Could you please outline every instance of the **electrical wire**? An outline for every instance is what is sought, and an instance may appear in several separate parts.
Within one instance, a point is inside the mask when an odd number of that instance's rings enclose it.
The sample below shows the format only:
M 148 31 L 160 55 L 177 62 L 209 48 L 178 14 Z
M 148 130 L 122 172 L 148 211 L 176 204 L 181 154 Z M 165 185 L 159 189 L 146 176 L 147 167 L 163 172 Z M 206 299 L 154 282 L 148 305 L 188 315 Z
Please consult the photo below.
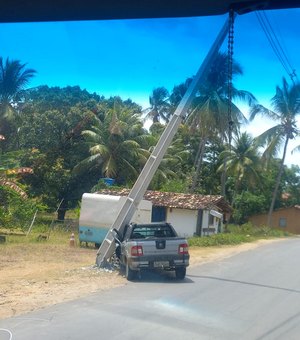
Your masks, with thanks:
M 267 23 L 270 30 L 277 43 L 278 48 L 281 52 L 283 57 L 286 61 L 291 70 L 293 70 L 293 68 L 286 53 L 283 48 L 272 26 L 269 19 L 266 14 L 264 10 L 262 13 L 266 22 Z
M 255 13 L 260 24 L 276 56 L 285 70 L 286 72 L 290 77 L 292 81 L 294 81 L 293 77 L 297 77 L 295 69 L 294 70 L 283 48 L 265 12 L 264 11 L 260 12 L 256 11 Z

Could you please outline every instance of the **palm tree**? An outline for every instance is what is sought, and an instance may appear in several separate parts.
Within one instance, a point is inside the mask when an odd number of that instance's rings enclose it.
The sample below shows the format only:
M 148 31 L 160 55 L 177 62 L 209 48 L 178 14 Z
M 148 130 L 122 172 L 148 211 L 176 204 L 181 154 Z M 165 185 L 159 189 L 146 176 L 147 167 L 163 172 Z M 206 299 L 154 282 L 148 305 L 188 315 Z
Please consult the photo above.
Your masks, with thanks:
M 170 112 L 172 115 L 175 111 L 177 107 L 183 98 L 187 90 L 193 79 L 191 78 L 187 78 L 186 81 L 178 85 L 175 85 L 170 96 L 169 95 L 170 108 Z
M 27 198 L 27 194 L 21 187 L 18 182 L 18 179 L 25 174 L 32 174 L 33 170 L 28 167 L 20 167 L 19 161 L 21 154 L 18 150 L 13 152 L 10 152 L 0 155 L 0 186 L 10 189 L 14 191 L 19 194 L 23 198 Z
M 21 91 L 25 89 L 32 77 L 35 75 L 36 71 L 32 69 L 26 69 L 26 64 L 22 64 L 19 60 L 10 60 L 8 57 L 4 63 L 2 56 L 0 58 L 0 117 L 5 118 L 9 117 L 14 111 L 13 102 L 17 99 Z
M 167 89 L 163 87 L 159 87 L 154 89 L 153 89 L 152 93 L 149 98 L 150 107 L 145 110 L 146 115 L 144 119 L 152 119 L 153 123 L 158 123 L 161 119 L 165 122 L 169 122 L 170 112 L 170 105 L 168 101 L 169 99 L 169 93 Z
M 266 144 L 266 148 L 263 154 L 263 158 L 267 161 L 277 154 L 283 144 L 283 152 L 279 166 L 279 169 L 273 193 L 268 215 L 267 225 L 271 226 L 272 215 L 279 186 L 281 177 L 283 172 L 286 153 L 289 141 L 299 135 L 299 130 L 297 127 L 296 117 L 300 114 L 300 84 L 296 83 L 289 85 L 284 77 L 283 79 L 281 87 L 277 86 L 275 95 L 271 100 L 272 110 L 266 108 L 261 105 L 255 105 L 251 110 L 250 120 L 253 120 L 258 113 L 265 116 L 278 123 L 278 124 L 272 127 L 257 137 L 257 142 L 264 147 Z
M 121 183 L 135 180 L 139 173 L 140 169 L 145 163 L 149 155 L 148 151 L 142 148 L 138 140 L 143 140 L 144 129 L 138 115 L 133 113 L 125 108 L 119 107 L 116 105 L 113 109 L 109 109 L 105 112 L 102 120 L 95 116 L 94 119 L 94 124 L 89 130 L 85 130 L 81 133 L 85 138 L 86 143 L 88 143 L 91 156 L 80 162 L 74 169 L 74 171 L 81 171 L 96 166 L 101 168 L 101 177 L 109 177 L 116 178 L 117 182 Z
M 184 172 L 184 167 L 191 153 L 187 149 L 181 135 L 181 130 L 185 127 L 182 125 L 176 135 L 163 158 L 157 170 L 154 175 L 152 180 L 149 186 L 149 189 L 154 190 L 160 190 L 162 186 L 166 184 L 170 180 L 174 179 L 178 179 L 182 177 Z M 159 128 L 161 133 L 164 127 L 162 125 L 158 126 L 155 124 L 153 124 L 150 129 L 153 137 L 152 145 L 149 149 L 149 152 L 152 152 L 158 140 L 160 135 Z
M 235 197 L 240 192 L 241 188 L 243 182 L 247 181 L 247 189 L 250 187 L 255 187 L 260 180 L 260 170 L 261 165 L 260 156 L 258 151 L 258 147 L 253 138 L 247 133 L 245 132 L 240 135 L 234 138 L 234 142 L 231 148 L 224 151 L 220 154 L 220 159 L 222 160 L 226 158 L 227 161 L 221 165 L 218 169 L 218 171 L 223 171 L 225 165 L 227 174 L 235 178 L 234 191 L 231 204 L 234 205 Z
M 234 103 L 230 103 L 228 99 L 228 71 L 227 63 L 228 61 L 226 53 L 219 53 L 212 65 L 205 82 L 200 86 L 198 94 L 195 99 L 193 105 L 193 109 L 189 115 L 186 122 L 191 128 L 200 132 L 200 141 L 198 151 L 195 160 L 195 166 L 196 170 L 191 189 L 192 193 L 197 185 L 200 170 L 202 163 L 206 145 L 209 139 L 218 136 L 224 142 L 230 141 L 231 131 L 229 127 L 232 123 L 232 131 L 236 133 L 239 131 L 240 124 L 247 121 L 245 117 L 241 111 Z M 250 93 L 243 90 L 239 90 L 232 86 L 232 98 L 245 101 L 249 104 L 255 102 L 254 96 Z M 237 62 L 233 62 L 232 71 L 233 78 L 243 74 L 241 66 Z M 228 106 L 231 105 L 231 116 L 228 118 Z M 225 192 L 225 182 L 224 182 L 222 192 L 223 196 Z

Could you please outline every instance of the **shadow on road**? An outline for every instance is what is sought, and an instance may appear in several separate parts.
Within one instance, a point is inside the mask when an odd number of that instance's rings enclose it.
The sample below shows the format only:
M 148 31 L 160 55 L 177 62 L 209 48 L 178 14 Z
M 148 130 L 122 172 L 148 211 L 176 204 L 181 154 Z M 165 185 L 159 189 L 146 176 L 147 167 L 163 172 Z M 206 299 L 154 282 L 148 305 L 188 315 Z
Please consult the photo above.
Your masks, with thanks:
M 222 278 L 209 276 L 205 276 L 189 275 L 189 277 L 193 277 L 203 279 L 217 280 L 220 281 L 247 285 L 260 287 L 265 288 L 280 290 L 296 293 L 300 293 L 300 290 L 297 290 L 289 288 L 275 286 L 248 282 L 237 280 Z
M 133 282 L 136 282 L 159 283 L 180 284 L 193 283 L 195 282 L 187 277 L 186 278 L 182 280 L 176 279 L 174 272 L 158 271 L 144 271 L 146 272 L 141 272 Z

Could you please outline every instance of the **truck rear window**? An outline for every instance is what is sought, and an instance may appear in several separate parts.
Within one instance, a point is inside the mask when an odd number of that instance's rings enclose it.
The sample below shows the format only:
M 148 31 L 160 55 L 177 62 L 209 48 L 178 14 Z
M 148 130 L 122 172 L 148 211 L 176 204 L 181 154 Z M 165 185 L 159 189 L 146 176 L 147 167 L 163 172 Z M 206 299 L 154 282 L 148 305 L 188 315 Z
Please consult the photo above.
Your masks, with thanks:
M 144 225 L 146 226 L 138 226 L 134 227 L 130 238 L 132 239 L 149 238 L 159 238 L 170 237 L 174 237 L 176 236 L 173 230 L 169 225 L 158 226 L 154 226 L 148 225 L 150 226 Z

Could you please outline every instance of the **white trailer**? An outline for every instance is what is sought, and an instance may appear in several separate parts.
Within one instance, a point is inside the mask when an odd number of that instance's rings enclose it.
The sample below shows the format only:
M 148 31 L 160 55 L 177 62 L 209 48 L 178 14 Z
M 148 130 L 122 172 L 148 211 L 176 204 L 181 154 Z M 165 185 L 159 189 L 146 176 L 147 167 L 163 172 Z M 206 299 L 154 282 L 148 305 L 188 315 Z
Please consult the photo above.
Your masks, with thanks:
M 100 246 L 111 226 L 118 215 L 120 210 L 124 204 L 127 197 L 97 194 L 84 193 L 82 198 L 79 222 L 79 242 L 90 242 L 95 243 L 96 248 Z M 132 218 L 131 221 L 137 223 L 151 223 L 152 203 L 146 200 L 142 200 L 139 205 Z

